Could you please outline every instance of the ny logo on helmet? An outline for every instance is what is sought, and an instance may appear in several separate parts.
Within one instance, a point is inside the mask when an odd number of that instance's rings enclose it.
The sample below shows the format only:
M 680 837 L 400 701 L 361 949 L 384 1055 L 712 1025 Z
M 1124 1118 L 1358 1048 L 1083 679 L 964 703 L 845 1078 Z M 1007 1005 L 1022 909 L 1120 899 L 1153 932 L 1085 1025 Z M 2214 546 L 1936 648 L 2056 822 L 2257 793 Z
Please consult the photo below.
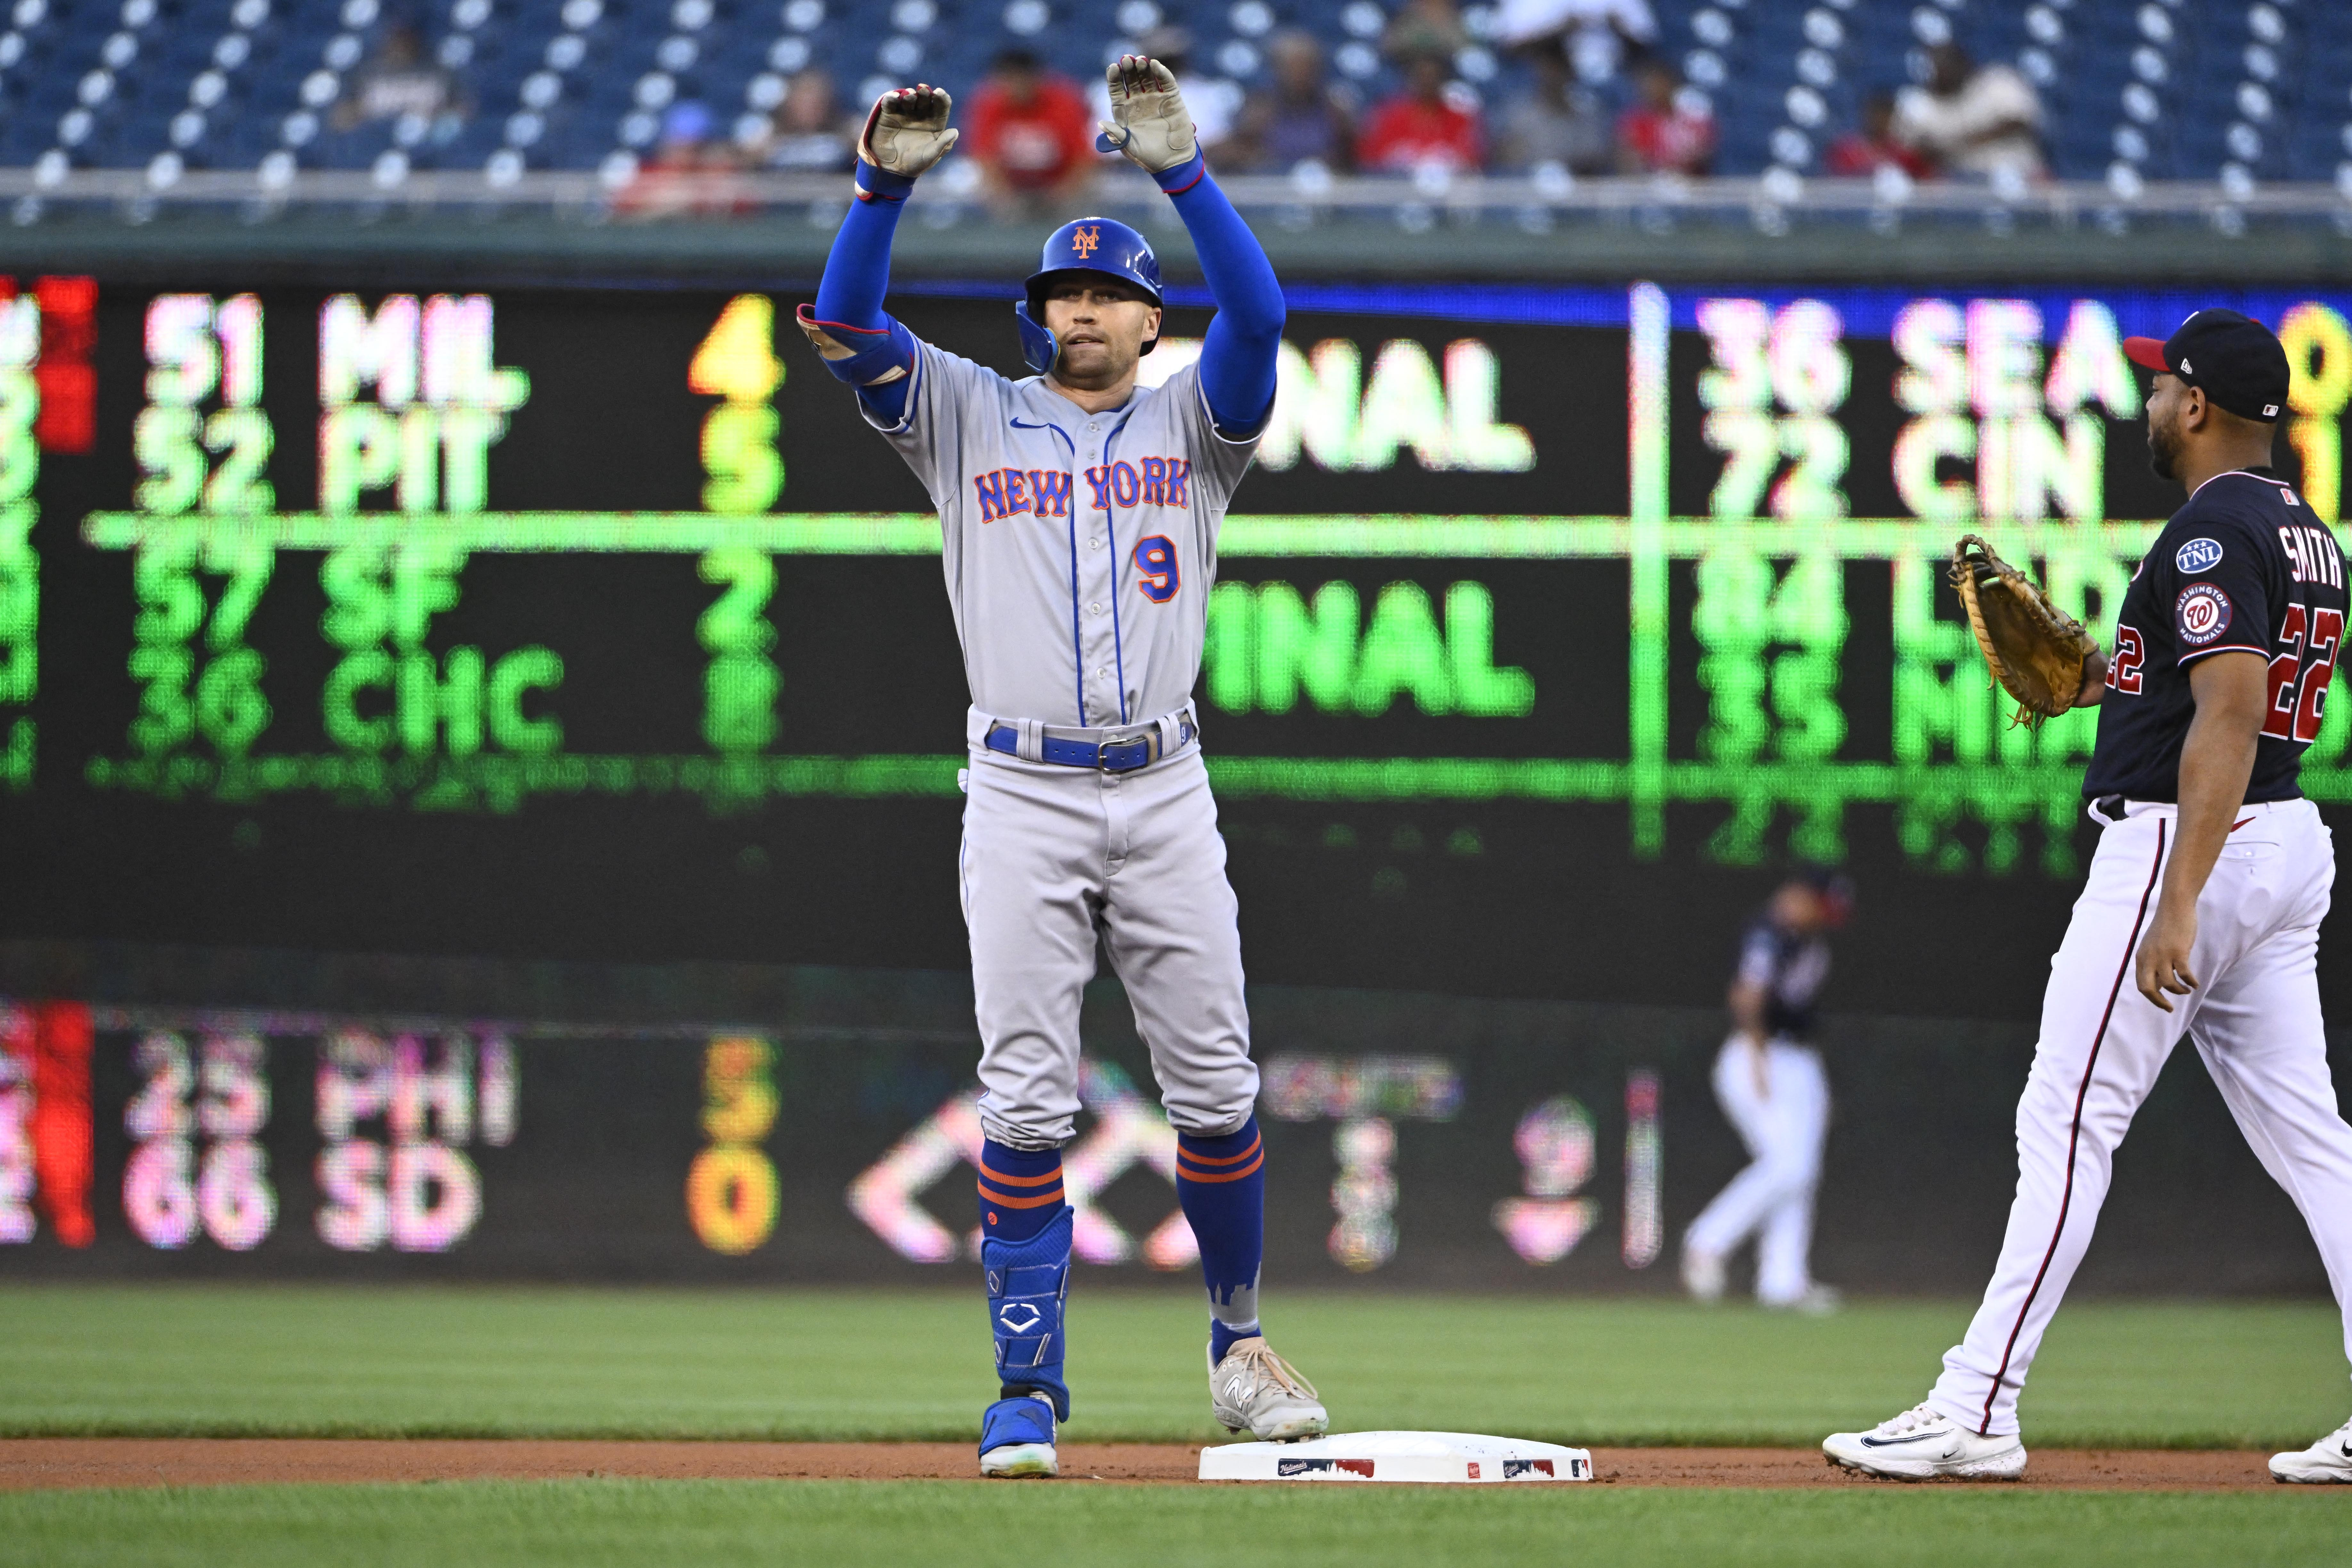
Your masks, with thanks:
M 1089 258 L 1099 245 L 1099 226 L 1090 226 L 1076 229 L 1072 237 L 1072 247 L 1076 256 L 1082 259 Z

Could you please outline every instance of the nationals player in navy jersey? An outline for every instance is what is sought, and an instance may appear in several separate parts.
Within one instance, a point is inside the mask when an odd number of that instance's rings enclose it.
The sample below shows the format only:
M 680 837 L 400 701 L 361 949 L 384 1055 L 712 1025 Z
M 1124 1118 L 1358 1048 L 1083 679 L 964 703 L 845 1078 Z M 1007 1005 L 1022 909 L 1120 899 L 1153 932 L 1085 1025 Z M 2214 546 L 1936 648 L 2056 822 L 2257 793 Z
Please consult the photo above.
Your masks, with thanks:
M 1706 1208 L 1685 1234 L 1682 1265 L 1685 1286 L 1696 1300 L 1712 1303 L 1724 1293 L 1725 1258 L 1752 1236 L 1757 1238 L 1756 1296 L 1763 1307 L 1822 1313 L 1836 1309 L 1837 1292 L 1811 1279 L 1809 1260 L 1816 1194 L 1832 1103 L 1819 1053 L 1811 1045 L 1818 995 L 1830 976 L 1831 956 L 1826 932 L 1843 925 L 1853 908 L 1853 887 L 1845 878 L 1816 866 L 1787 879 L 1743 935 L 1738 967 L 1727 998 L 1734 1026 L 1717 1056 L 1711 1079 L 1718 1102 L 1753 1159 Z
M 2032 1356 L 2084 1251 L 2110 1181 L 2112 1154 L 2179 1038 L 2191 1040 L 2257 1156 L 2294 1201 L 2314 1235 L 2346 1320 L 2347 1355 L 2352 1355 L 2352 1141 L 2330 1079 L 2315 973 L 2316 942 L 2335 872 L 2329 832 L 2296 784 L 2300 756 L 2318 733 L 2346 625 L 2345 564 L 2331 530 L 2267 467 L 2291 373 L 2271 331 L 2231 310 L 2195 312 L 2166 342 L 2130 338 L 2126 355 L 2156 374 L 2147 410 L 2155 469 L 2189 492 L 2142 561 L 2123 600 L 2111 656 L 2092 660 L 2079 700 L 2102 706 L 2084 794 L 2103 837 L 2052 970 L 2034 1061 L 2017 1116 L 2020 1176 L 2003 1246 L 1981 1307 L 1926 1402 L 1867 1432 L 1834 1434 L 1823 1445 L 1834 1463 L 1893 1478 L 2013 1479 L 2026 1467 L 2016 1406 Z M 2305 1450 L 2273 1457 L 2270 1470 L 2279 1481 L 2352 1481 L 2352 1422 Z
M 1208 174 L 1173 75 L 1155 61 L 1127 55 L 1108 72 L 1115 121 L 1100 142 L 1150 172 L 1186 226 L 1217 309 L 1198 360 L 1156 387 L 1138 387 L 1139 360 L 1157 344 L 1163 305 L 1158 260 L 1139 232 L 1108 218 L 1081 217 L 1054 232 L 1013 314 L 1030 375 L 1017 380 L 923 342 L 882 310 L 895 218 L 916 180 L 953 145 L 948 93 L 923 86 L 883 94 L 860 136 L 856 202 L 835 238 L 815 303 L 801 321 L 833 373 L 856 388 L 861 412 L 924 482 L 942 521 L 943 561 L 971 698 L 961 888 L 971 945 L 981 1048 L 979 1219 L 1000 1390 L 981 1421 L 980 1469 L 1000 1478 L 1056 1474 L 1055 1421 L 1070 1415 L 1063 1323 L 1075 1227 L 1059 1156 L 1078 1110 L 1080 995 L 1103 950 L 1123 981 L 1175 1131 L 1174 1180 L 1208 1287 L 1211 1413 L 1224 1426 L 1269 1441 L 1314 1437 L 1328 1426 L 1316 1390 L 1269 1348 L 1257 1319 L 1265 1180 L 1236 914 L 1193 709 L 1219 526 L 1273 408 L 1285 303 L 1265 254 Z

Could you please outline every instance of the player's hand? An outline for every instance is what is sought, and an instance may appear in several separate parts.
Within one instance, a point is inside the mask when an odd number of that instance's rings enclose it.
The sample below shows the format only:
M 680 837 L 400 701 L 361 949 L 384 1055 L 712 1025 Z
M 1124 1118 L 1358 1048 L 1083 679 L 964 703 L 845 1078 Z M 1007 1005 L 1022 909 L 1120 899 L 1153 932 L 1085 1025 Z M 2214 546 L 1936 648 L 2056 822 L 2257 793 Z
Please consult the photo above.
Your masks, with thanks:
M 2104 651 L 2095 650 L 2085 658 L 2082 682 L 2073 705 L 2077 708 L 2099 705 L 2103 699 L 2110 665 L 2109 658 Z
M 1147 172 L 1157 174 L 1190 163 L 1196 151 L 1196 130 L 1171 70 L 1162 63 L 1146 57 L 1128 55 L 1107 68 L 1108 90 L 1115 122 L 1102 122 L 1097 151 L 1120 153 Z
M 2194 904 L 2178 908 L 2160 899 L 2156 917 L 2136 956 L 2134 969 L 2135 984 L 2141 994 L 2167 1014 L 2175 1010 L 2168 995 L 2187 995 L 2199 983 L 2189 965 L 2199 926 Z
M 919 83 L 916 87 L 895 89 L 879 96 L 870 110 L 856 145 L 860 160 L 904 178 L 914 179 L 938 163 L 959 139 L 961 132 L 948 128 L 952 99 L 946 89 Z

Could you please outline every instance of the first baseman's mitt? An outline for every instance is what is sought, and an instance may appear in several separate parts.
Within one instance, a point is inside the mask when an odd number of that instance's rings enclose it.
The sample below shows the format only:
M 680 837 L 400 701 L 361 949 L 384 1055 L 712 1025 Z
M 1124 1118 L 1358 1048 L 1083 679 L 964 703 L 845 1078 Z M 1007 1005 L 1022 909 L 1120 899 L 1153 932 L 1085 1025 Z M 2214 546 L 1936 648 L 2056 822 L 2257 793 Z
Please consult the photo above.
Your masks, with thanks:
M 1968 534 L 1956 542 L 1950 577 L 1965 605 L 1972 630 L 1994 678 L 2021 705 L 2014 721 L 2031 727 L 2073 708 L 2083 683 L 2086 661 L 2098 651 L 2097 642 L 2076 619 L 2059 609 L 2025 574 L 2001 559 L 1979 535 Z

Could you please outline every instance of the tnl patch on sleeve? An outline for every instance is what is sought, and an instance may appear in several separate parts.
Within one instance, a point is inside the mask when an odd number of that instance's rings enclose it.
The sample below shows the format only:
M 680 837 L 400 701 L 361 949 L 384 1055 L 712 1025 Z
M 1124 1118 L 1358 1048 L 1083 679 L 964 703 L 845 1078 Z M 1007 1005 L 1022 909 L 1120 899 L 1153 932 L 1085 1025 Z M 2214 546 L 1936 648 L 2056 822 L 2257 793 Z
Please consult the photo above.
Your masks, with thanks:
M 2232 618 L 2232 603 L 2224 590 L 2210 582 L 2190 584 L 2178 596 L 2175 608 L 2176 632 L 2182 643 L 2194 648 L 2212 644 L 2227 631 Z
M 2185 574 L 2193 575 L 2210 571 L 2221 561 L 2224 552 L 2220 542 L 2210 537 L 2197 537 L 2183 543 L 2176 553 L 2176 567 Z

